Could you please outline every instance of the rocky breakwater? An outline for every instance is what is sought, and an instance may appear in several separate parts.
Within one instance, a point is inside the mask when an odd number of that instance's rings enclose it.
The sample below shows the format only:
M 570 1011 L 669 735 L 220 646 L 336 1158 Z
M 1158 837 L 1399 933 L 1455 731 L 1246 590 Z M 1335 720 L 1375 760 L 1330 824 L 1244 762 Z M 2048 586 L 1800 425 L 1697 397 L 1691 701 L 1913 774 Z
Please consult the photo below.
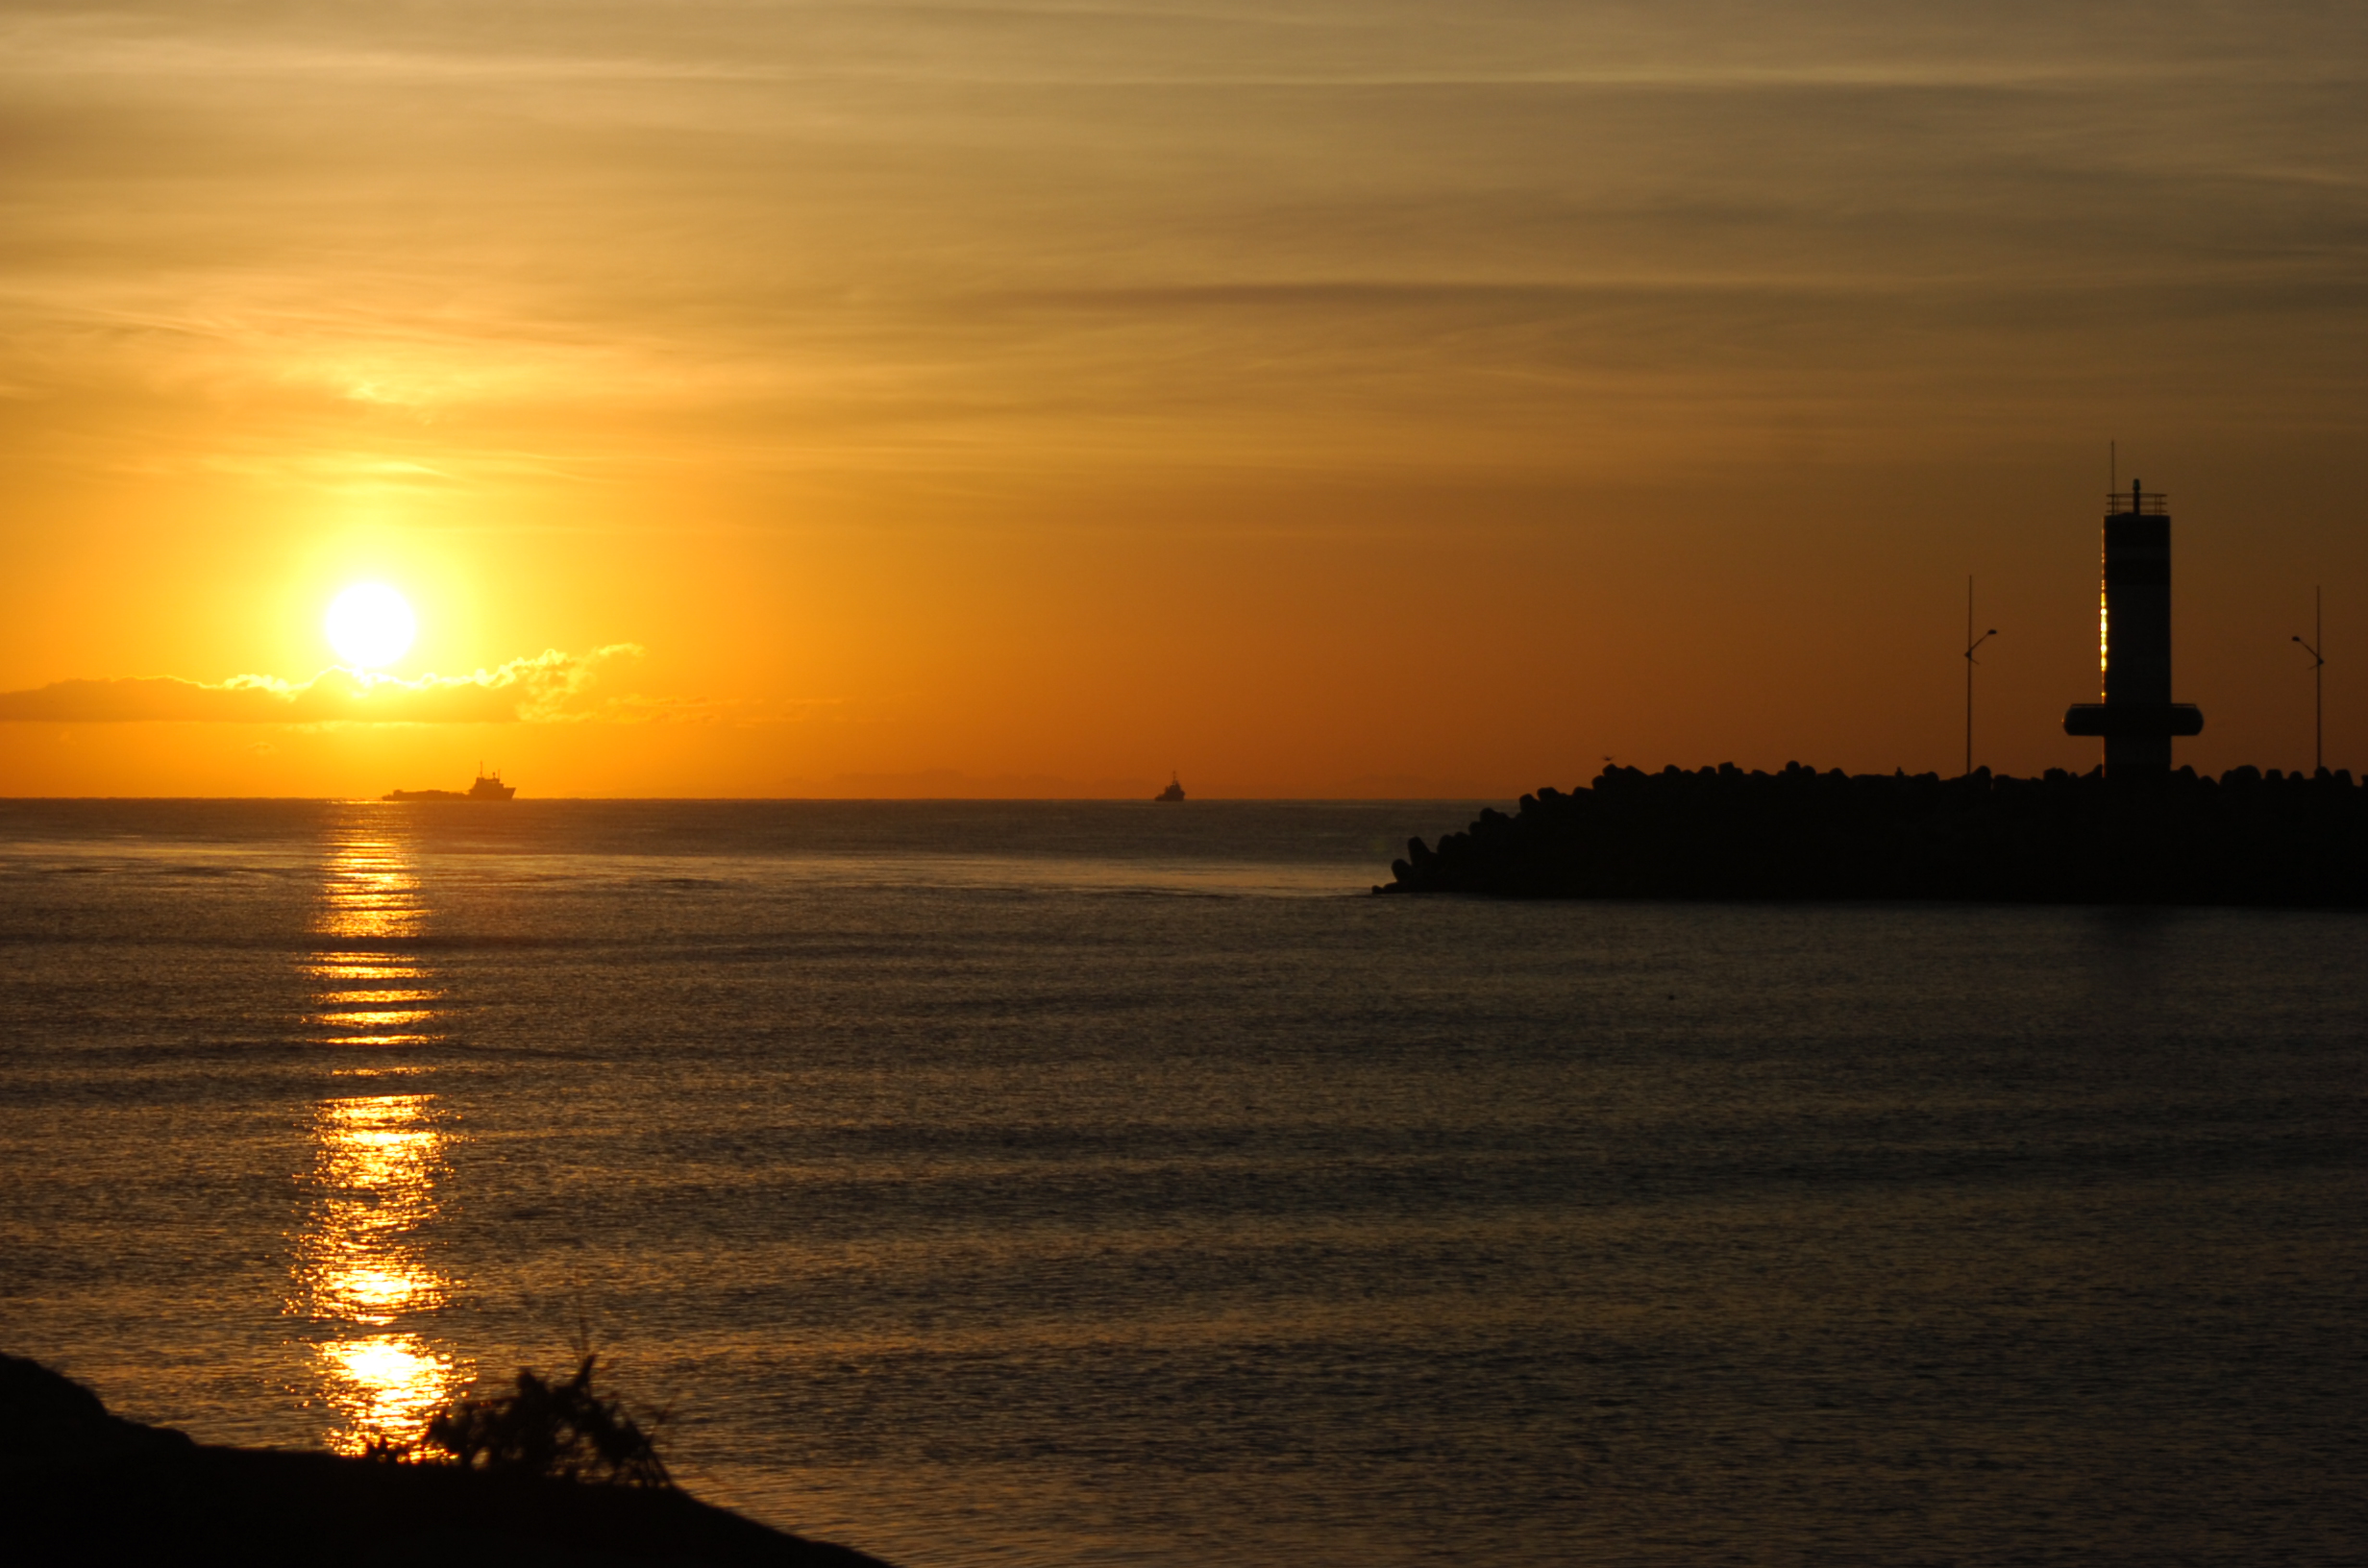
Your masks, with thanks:
M 1523 796 L 1516 815 L 1489 809 L 1465 832 L 1445 835 L 1435 849 L 1415 839 L 1379 894 L 1452 893 L 1513 896 L 1730 899 L 1893 899 L 2368 906 L 2368 789 L 2341 771 L 2309 775 L 2242 767 L 2213 778 L 2186 770 L 2138 785 L 2053 770 L 2038 777 L 1824 773 L 1793 763 L 1778 772 L 1745 772 L 1731 764 L 1692 772 L 1609 767 L 1586 789 Z

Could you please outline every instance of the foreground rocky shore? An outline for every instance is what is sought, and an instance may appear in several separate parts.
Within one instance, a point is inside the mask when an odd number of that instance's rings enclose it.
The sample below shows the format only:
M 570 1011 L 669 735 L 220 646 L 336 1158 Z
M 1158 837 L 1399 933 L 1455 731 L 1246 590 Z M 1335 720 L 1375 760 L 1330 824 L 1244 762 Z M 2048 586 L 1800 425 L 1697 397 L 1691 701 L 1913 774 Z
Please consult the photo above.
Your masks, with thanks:
M 1454 893 L 1519 896 L 1777 899 L 1930 899 L 2368 907 L 2368 792 L 2345 772 L 2287 774 L 2243 767 L 2213 779 L 2185 771 L 2140 785 L 2052 770 L 2042 777 L 1853 775 L 1788 765 L 1782 772 L 1743 772 L 1732 764 L 1691 772 L 1608 767 L 1589 789 L 1524 796 L 1515 816 L 1492 810 L 1433 849 L 1416 839 L 1378 894 Z
M 862 1553 L 777 1531 L 673 1489 L 606 1485 L 428 1464 L 382 1462 L 314 1452 L 245 1450 L 197 1444 L 181 1433 L 114 1418 L 91 1391 L 30 1360 L 0 1355 L 0 1559 L 31 1563 L 303 1562 L 506 1565 L 768 1564 L 782 1568 L 885 1568 Z

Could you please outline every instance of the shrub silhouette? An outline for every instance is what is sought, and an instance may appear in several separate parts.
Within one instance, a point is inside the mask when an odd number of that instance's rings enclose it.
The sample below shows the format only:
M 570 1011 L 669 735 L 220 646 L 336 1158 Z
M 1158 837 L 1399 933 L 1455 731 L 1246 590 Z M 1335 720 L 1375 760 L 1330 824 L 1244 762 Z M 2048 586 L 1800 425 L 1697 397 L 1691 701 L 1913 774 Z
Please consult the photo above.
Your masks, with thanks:
M 586 1351 L 571 1379 L 548 1384 L 530 1368 L 519 1371 L 513 1394 L 458 1400 L 432 1417 L 422 1437 L 407 1450 L 376 1451 L 377 1457 L 485 1471 L 628 1486 L 673 1489 L 674 1484 L 656 1450 L 654 1434 L 667 1419 L 662 1411 L 652 1417 L 647 1431 L 615 1399 L 602 1396 L 593 1386 L 599 1358 Z

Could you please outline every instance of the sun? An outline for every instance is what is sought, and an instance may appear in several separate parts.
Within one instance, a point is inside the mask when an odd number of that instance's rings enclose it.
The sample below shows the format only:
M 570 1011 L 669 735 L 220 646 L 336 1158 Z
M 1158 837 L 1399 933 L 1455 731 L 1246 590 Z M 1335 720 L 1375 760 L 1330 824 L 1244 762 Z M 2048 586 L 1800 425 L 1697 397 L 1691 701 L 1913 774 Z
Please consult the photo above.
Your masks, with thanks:
M 392 664 L 410 647 L 416 632 L 416 621 L 408 604 L 397 591 L 381 583 L 363 583 L 347 588 L 333 600 L 326 615 L 325 629 L 329 641 L 342 658 L 361 670 Z

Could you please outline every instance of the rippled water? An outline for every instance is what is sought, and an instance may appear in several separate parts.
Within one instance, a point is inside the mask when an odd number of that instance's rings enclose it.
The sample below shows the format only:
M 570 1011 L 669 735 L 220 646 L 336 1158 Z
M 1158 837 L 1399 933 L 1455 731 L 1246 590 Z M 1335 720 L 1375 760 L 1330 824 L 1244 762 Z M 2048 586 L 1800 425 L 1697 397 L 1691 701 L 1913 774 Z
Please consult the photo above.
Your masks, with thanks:
M 470 1379 L 559 1362 L 587 1320 L 626 1393 L 677 1409 L 676 1465 L 700 1494 L 924 1568 L 969 1564 L 1418 1564 L 1468 1551 L 1513 1563 L 2341 1561 L 2368 1552 L 2367 920 L 2346 914 L 1491 903 L 1362 897 L 1405 835 L 1461 824 L 1447 806 L 513 803 L 504 806 L 0 802 L 0 1345 L 68 1368 L 127 1412 L 219 1441 L 344 1446 L 407 1433 Z

